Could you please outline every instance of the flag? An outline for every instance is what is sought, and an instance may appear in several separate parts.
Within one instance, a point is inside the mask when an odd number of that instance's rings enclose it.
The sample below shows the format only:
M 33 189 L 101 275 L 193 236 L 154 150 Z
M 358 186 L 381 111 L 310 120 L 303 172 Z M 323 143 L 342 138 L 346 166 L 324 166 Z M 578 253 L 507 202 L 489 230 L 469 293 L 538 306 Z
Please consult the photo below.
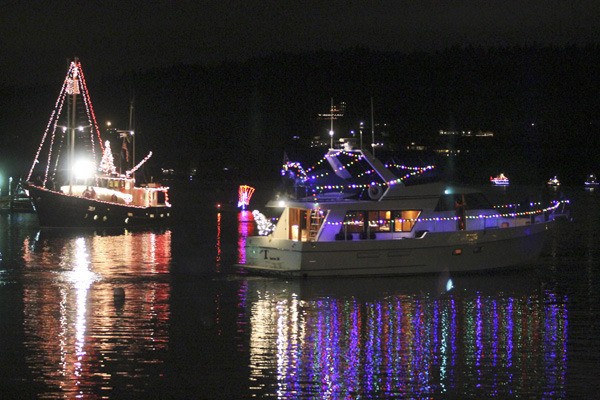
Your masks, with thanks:
M 129 162 L 129 154 L 127 144 L 125 137 L 122 143 L 122 154 L 124 151 L 126 161 Z

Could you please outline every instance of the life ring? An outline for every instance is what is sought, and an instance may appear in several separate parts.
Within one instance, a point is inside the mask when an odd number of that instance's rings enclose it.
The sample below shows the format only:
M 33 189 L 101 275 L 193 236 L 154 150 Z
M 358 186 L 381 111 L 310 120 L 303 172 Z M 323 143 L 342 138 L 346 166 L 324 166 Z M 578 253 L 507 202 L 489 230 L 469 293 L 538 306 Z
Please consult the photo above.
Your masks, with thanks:
M 380 199 L 383 194 L 383 190 L 381 186 L 375 184 L 369 186 L 368 191 L 369 198 L 373 200 L 377 200 Z

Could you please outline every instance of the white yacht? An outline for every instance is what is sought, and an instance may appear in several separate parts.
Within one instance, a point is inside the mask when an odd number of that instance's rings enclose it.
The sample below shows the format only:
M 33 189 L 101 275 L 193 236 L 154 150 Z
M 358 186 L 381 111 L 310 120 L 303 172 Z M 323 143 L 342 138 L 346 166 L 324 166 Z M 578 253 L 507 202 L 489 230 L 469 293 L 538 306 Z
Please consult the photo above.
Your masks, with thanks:
M 490 204 L 481 192 L 465 187 L 450 186 L 442 183 L 431 183 L 407 186 L 370 153 L 363 150 L 329 150 L 325 157 L 340 183 L 315 188 L 333 191 L 316 193 L 300 199 L 280 199 L 269 202 L 266 207 L 280 208 L 281 213 L 272 231 L 264 236 L 248 237 L 246 243 L 246 262 L 241 265 L 250 271 L 268 272 L 296 276 L 330 276 L 393 275 L 481 270 L 514 266 L 534 262 L 541 252 L 545 238 L 553 223 L 552 213 L 560 203 L 554 203 L 546 208 L 504 214 Z M 357 183 L 351 179 L 359 164 L 367 166 L 358 173 L 363 179 Z M 324 174 L 307 172 L 307 180 Z

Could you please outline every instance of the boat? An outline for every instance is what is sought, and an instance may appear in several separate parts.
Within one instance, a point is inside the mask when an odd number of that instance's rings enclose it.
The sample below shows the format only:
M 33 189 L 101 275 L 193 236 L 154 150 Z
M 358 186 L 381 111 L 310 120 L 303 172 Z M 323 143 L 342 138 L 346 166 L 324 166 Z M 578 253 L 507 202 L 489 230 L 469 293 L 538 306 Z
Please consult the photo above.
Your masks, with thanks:
M 557 187 L 561 185 L 560 181 L 559 180 L 556 175 L 555 176 L 551 178 L 547 181 L 547 185 L 551 187 Z
M 490 177 L 490 181 L 493 182 L 491 183 L 497 186 L 504 186 L 509 185 L 510 182 L 508 178 L 502 173 L 495 177 Z
M 598 187 L 600 183 L 598 181 L 595 175 L 594 174 L 590 174 L 586 179 L 584 183 L 585 187 L 588 188 L 594 188 Z
M 151 152 L 137 164 L 129 155 L 129 147 L 134 131 L 116 131 L 119 135 L 111 140 L 102 141 L 95 114 L 80 61 L 76 59 L 70 63 L 67 74 L 26 180 L 24 187 L 35 207 L 41 227 L 60 227 L 97 228 L 158 226 L 167 224 L 171 219 L 171 205 L 169 201 L 168 188 L 156 182 L 136 186 L 135 173 L 151 156 Z M 121 154 L 120 169 L 115 166 L 113 148 Z
M 20 182 L 13 188 L 12 185 L 12 178 L 10 178 L 9 185 L 9 195 L 0 198 L 0 214 L 17 213 L 32 213 L 36 211 L 27 193 Z
M 289 276 L 339 276 L 406 275 L 428 273 L 476 271 L 516 266 L 533 263 L 539 256 L 547 235 L 554 223 L 552 214 L 561 202 L 553 202 L 545 208 L 518 210 L 507 204 L 505 213 L 491 205 L 484 195 L 476 189 L 437 182 L 409 185 L 399 179 L 367 150 L 344 150 L 330 149 L 323 159 L 331 168 L 328 176 L 335 180 L 324 184 L 310 182 L 328 174 L 314 170 L 306 170 L 305 186 L 311 186 L 306 197 L 294 198 L 289 196 L 290 190 L 267 203 L 267 209 L 277 211 L 278 219 L 259 218 L 263 213 L 255 210 L 257 222 L 263 220 L 271 227 L 257 226 L 262 235 L 248 237 L 244 249 L 246 258 L 244 263 L 237 264 L 241 271 L 279 274 Z

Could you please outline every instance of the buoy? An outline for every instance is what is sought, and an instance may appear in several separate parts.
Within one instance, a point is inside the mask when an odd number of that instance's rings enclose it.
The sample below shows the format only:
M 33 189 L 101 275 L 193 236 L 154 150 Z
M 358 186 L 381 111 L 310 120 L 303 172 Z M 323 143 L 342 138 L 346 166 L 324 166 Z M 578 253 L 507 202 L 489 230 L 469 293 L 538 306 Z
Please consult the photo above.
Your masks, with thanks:
M 124 300 L 125 296 L 125 292 L 123 288 L 121 287 L 116 287 L 118 288 L 114 288 L 113 293 L 115 300 Z

